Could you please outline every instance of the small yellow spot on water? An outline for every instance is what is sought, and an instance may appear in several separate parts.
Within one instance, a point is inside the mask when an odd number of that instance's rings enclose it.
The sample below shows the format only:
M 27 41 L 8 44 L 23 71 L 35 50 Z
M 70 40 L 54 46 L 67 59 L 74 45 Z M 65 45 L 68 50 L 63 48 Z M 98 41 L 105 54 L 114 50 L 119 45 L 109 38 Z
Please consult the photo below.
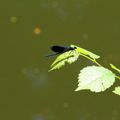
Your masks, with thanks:
M 17 17 L 15 16 L 11 16 L 10 19 L 11 24 L 12 23 L 16 23 L 17 21 Z
M 41 30 L 39 26 L 38 26 L 34 28 L 33 33 L 37 35 L 41 33 Z

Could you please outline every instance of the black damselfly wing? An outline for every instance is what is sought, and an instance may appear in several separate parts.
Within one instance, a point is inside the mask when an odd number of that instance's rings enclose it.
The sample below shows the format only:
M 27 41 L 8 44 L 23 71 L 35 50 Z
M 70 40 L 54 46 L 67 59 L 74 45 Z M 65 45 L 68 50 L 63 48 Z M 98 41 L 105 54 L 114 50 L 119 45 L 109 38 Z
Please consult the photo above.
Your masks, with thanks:
M 61 54 L 68 51 L 76 49 L 76 47 L 72 48 L 74 47 L 67 46 L 63 46 L 56 45 L 52 46 L 49 48 L 54 52 L 56 53 L 45 56 L 47 57 L 54 56 L 60 54 Z

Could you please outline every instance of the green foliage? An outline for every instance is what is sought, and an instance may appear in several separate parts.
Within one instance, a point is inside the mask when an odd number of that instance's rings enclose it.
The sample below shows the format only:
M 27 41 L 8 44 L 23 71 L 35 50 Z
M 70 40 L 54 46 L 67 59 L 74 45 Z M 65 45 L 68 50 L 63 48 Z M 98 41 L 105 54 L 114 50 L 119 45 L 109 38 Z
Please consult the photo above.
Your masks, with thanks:
M 99 58 L 101 56 L 95 55 L 95 54 L 84 49 L 74 45 L 70 45 L 70 47 L 74 48 L 75 47 L 77 48 L 73 50 L 71 50 L 62 54 L 57 57 L 53 63 L 52 62 L 51 69 L 48 71 L 51 71 L 55 69 L 58 69 L 65 65 L 65 63 L 69 63 L 70 64 L 74 62 L 78 59 L 79 55 L 83 56 L 89 59 L 93 58 L 92 59 L 94 60 Z
M 120 86 L 117 87 L 116 86 L 114 91 L 112 91 L 112 92 L 118 95 L 120 95 Z
M 48 71 L 51 71 L 55 69 L 58 69 L 65 65 L 65 63 L 69 63 L 70 64 L 74 62 L 78 59 L 79 55 L 75 50 L 71 50 L 69 51 L 64 53 L 58 56 L 53 63 L 52 62 L 51 69 Z
M 115 81 L 115 75 L 109 70 L 103 67 L 99 66 L 90 66 L 83 68 L 80 72 L 79 76 L 78 77 L 78 88 L 74 91 L 85 90 L 83 89 L 88 89 L 93 92 L 99 92 L 104 91 L 112 85 L 113 85 L 113 84 Z
M 115 78 L 120 79 L 120 77 L 116 75 L 111 71 L 109 69 L 105 68 L 95 60 L 101 57 L 89 51 L 74 45 L 70 45 L 71 48 L 76 48 L 72 50 L 72 49 L 59 55 L 52 64 L 51 67 L 50 71 L 61 68 L 61 67 L 65 65 L 65 63 L 69 63 L 70 64 L 74 62 L 78 59 L 79 56 L 82 56 L 93 62 L 93 63 L 97 65 L 98 66 L 88 66 L 83 68 L 80 72 L 78 76 L 78 87 L 75 91 L 83 90 L 87 89 L 91 91 L 92 92 L 100 92 L 104 91 L 113 85 L 115 81 Z M 111 91 L 114 93 L 118 95 L 120 95 L 120 86 L 118 87 L 116 87 L 114 91 Z M 112 64 L 110 64 L 111 68 L 115 70 L 120 73 L 120 69 L 119 69 Z
M 111 68 L 112 68 L 118 72 L 120 73 L 120 69 L 119 69 L 115 66 L 112 64 L 110 64 Z
M 89 51 L 74 45 L 71 45 L 71 47 L 76 47 L 78 49 L 74 49 L 81 55 L 84 55 L 92 58 L 93 59 L 97 59 L 101 57 Z

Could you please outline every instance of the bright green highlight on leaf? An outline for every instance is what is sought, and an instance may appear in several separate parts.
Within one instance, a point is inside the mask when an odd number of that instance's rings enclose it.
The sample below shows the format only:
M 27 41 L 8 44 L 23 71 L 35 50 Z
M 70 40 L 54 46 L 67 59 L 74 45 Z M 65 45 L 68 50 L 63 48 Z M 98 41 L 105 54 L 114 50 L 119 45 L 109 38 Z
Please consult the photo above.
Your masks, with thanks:
M 69 63 L 70 64 L 76 61 L 80 55 L 85 57 L 89 59 L 90 61 L 90 58 L 93 62 L 96 58 L 97 60 L 100 56 L 97 55 L 84 49 L 74 45 L 71 45 L 69 46 L 76 49 L 72 50 L 71 50 L 63 53 L 58 56 L 53 63 L 52 62 L 51 69 L 48 71 L 51 71 L 55 69 L 58 69 L 65 65 L 65 63 Z
M 78 87 L 75 91 L 83 90 L 88 89 L 93 92 L 99 92 L 104 91 L 111 86 L 112 86 L 115 81 L 115 75 L 109 70 L 103 67 L 97 66 L 90 66 L 83 68 L 80 72 L 80 73 L 78 77 Z
M 80 47 L 74 46 L 76 45 L 71 45 L 71 47 L 76 47 L 76 49 L 75 49 L 78 53 L 89 56 L 90 57 L 94 59 L 97 59 L 101 57 L 91 52 Z
M 111 68 L 112 68 L 120 73 L 120 69 L 119 69 L 115 66 L 112 64 L 110 64 Z
M 69 63 L 70 64 L 74 62 L 78 59 L 79 55 L 80 54 L 78 54 L 73 50 L 71 51 L 69 51 L 62 54 L 57 57 L 53 63 L 52 62 L 51 69 L 49 71 L 56 69 L 58 69 L 65 65 L 65 63 Z
M 80 47 L 74 45 L 70 45 L 70 47 L 67 47 L 66 51 L 64 53 L 64 48 L 61 47 L 60 48 L 62 48 L 63 52 L 60 51 L 60 52 L 55 49 L 52 49 L 53 51 L 57 53 L 57 52 L 60 53 L 59 55 L 52 64 L 51 67 L 52 68 L 48 71 L 51 71 L 55 69 L 58 69 L 65 65 L 65 63 L 69 63 L 70 64 L 76 61 L 80 55 L 81 56 L 84 57 L 89 60 L 95 63 L 98 66 L 88 66 L 83 68 L 80 72 L 78 76 L 78 88 L 74 91 L 85 90 L 89 90 L 93 92 L 100 92 L 104 91 L 113 85 L 115 81 L 115 78 L 120 79 L 120 77 L 111 72 L 110 70 L 105 68 L 95 60 L 101 57 L 87 50 Z M 120 86 L 117 87 L 116 86 L 114 91 L 112 91 L 112 92 L 118 95 L 120 95 Z M 119 69 L 115 66 L 112 64 L 110 64 L 111 68 L 115 70 L 120 73 L 120 69 Z M 58 47 L 59 49 L 59 45 Z
M 112 92 L 118 95 L 120 95 L 120 86 L 117 87 L 116 86 L 114 91 L 112 91 Z

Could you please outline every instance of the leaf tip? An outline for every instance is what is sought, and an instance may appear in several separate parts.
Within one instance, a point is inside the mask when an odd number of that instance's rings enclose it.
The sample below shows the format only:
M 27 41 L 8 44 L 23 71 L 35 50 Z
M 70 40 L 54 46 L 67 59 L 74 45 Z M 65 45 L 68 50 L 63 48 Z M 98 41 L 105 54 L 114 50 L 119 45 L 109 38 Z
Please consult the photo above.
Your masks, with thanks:
M 50 68 L 52 69 L 48 70 L 48 72 L 50 72 L 54 69 Z
M 80 90 L 81 89 L 77 88 L 74 90 L 76 92 Z

